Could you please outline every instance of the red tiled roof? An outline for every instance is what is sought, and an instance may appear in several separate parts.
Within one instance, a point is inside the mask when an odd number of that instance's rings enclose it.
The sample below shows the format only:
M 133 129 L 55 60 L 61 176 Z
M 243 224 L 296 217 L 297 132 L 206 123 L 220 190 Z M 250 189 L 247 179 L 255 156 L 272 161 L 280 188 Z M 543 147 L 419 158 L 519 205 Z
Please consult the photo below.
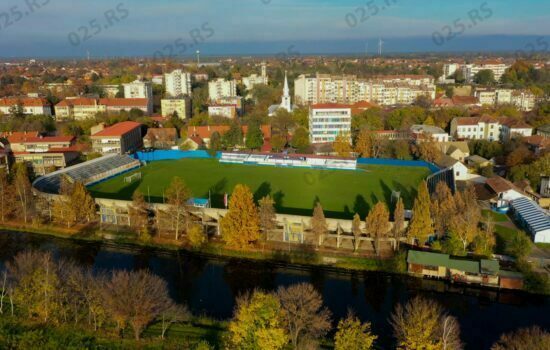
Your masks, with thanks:
M 56 143 L 69 142 L 73 142 L 76 138 L 72 136 L 48 136 L 40 137 L 42 136 L 38 136 L 36 137 L 28 137 L 22 140 L 21 142 L 28 143 Z
M 92 106 L 97 105 L 97 99 L 80 97 L 80 98 L 69 99 L 65 99 L 58 103 L 56 106 L 62 107 L 75 106 Z
M 144 98 L 103 98 L 98 101 L 102 105 L 114 107 L 148 107 L 148 99 Z
M 453 104 L 458 105 L 471 105 L 478 104 L 478 99 L 474 96 L 453 96 L 452 100 Z
M 310 107 L 313 109 L 345 109 L 352 108 L 353 106 L 348 104 L 328 103 L 321 103 L 319 104 L 314 104 Z
M 91 136 L 93 137 L 114 136 L 121 136 L 137 128 L 141 127 L 142 124 L 136 122 L 130 121 L 124 121 L 126 122 L 121 122 L 109 127 L 102 130 Z
M 35 107 L 50 106 L 49 102 L 43 98 L 21 97 L 22 98 L 14 97 L 9 98 L 0 98 L 0 107 L 11 107 L 20 104 L 25 107 Z
M 10 143 L 17 143 L 24 142 L 27 138 L 32 137 L 38 137 L 39 133 L 36 131 L 30 131 L 28 132 L 8 132 L 0 133 L 0 137 L 6 138 Z
M 455 119 L 457 119 L 457 125 L 477 125 L 479 121 L 479 118 L 475 117 L 460 117 Z

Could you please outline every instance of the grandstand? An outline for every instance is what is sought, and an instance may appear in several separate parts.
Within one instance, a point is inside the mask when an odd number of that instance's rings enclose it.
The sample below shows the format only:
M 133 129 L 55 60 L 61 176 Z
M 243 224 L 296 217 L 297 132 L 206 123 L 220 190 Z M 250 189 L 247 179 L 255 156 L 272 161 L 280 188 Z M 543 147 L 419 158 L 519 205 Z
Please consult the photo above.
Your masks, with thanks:
M 255 165 L 264 165 L 286 167 L 298 167 L 305 168 L 328 169 L 356 170 L 357 166 L 357 162 L 355 159 L 347 158 L 324 157 L 318 156 L 294 154 L 256 154 L 240 153 L 222 152 L 220 159 L 220 163 L 246 164 Z
M 87 186 L 97 183 L 131 170 L 140 167 L 140 162 L 129 156 L 125 155 L 111 154 L 86 162 L 82 163 L 56 171 L 36 179 L 33 183 L 33 187 L 40 192 L 54 194 L 58 194 L 62 177 L 66 175 L 70 182 L 80 182 Z

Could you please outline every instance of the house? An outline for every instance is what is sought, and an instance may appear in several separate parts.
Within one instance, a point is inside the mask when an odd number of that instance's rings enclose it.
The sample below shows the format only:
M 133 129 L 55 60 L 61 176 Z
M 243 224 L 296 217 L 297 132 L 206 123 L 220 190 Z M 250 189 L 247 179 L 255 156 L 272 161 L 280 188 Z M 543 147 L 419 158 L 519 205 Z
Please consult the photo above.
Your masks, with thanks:
M 527 145 L 530 150 L 534 152 L 537 156 L 550 149 L 550 137 L 545 137 L 541 135 L 532 135 L 534 136 L 529 136 L 524 138 L 523 140 Z
M 443 142 L 437 143 L 437 145 L 441 151 L 443 153 L 459 161 L 464 162 L 467 157 L 469 157 L 470 153 L 469 147 L 467 142 L 463 141 L 456 141 L 452 142 Z
M 177 131 L 175 128 L 149 128 L 146 135 L 143 139 L 143 143 L 145 148 L 166 149 L 170 149 L 176 146 L 178 138 Z
M 142 124 L 130 121 L 125 121 L 106 128 L 99 128 L 100 130 L 93 133 L 90 138 L 91 138 L 93 151 L 98 153 L 105 154 L 113 153 L 122 154 L 136 151 L 141 147 L 143 143 L 141 131 Z
M 186 139 L 182 144 L 182 148 L 184 149 L 191 150 L 196 150 L 204 148 L 206 148 L 206 145 L 204 141 L 200 137 L 196 136 L 191 136 Z
M 447 155 L 443 154 L 435 162 L 436 165 L 442 169 L 452 169 L 456 180 L 467 180 L 469 171 L 467 167 L 461 162 Z
M 489 166 L 492 166 L 492 162 L 478 155 L 473 155 L 466 158 L 466 163 L 469 167 L 482 168 Z
M 492 197 L 490 200 L 491 204 L 498 210 L 504 212 L 508 211 L 510 202 L 516 199 L 521 198 L 529 198 L 526 194 L 510 182 L 507 180 L 499 176 L 494 176 L 486 180 L 485 187 L 492 193 Z
M 429 125 L 412 125 L 410 129 L 413 137 L 417 143 L 422 141 L 422 139 L 426 139 L 428 136 L 432 141 L 439 142 L 449 142 L 449 135 L 442 129 L 438 127 Z
M 531 126 L 524 122 L 520 120 L 516 120 L 512 118 L 507 119 L 502 121 L 501 133 L 500 132 L 501 141 L 505 142 L 509 141 L 513 138 L 518 137 L 525 137 L 532 136 L 533 130 Z
M 508 289 L 523 289 L 523 274 L 512 271 L 502 270 L 498 261 L 485 259 L 477 260 L 471 260 L 463 258 L 456 258 L 446 254 L 423 251 L 409 250 L 407 257 L 408 272 L 413 275 L 431 278 L 444 279 L 452 282 L 481 285 L 485 286 Z
M 7 115 L 11 114 L 13 110 L 20 106 L 21 112 L 25 115 L 43 115 L 52 116 L 52 110 L 51 105 L 46 99 L 37 97 L 12 97 L 10 98 L 0 98 L 0 114 L 4 114 Z

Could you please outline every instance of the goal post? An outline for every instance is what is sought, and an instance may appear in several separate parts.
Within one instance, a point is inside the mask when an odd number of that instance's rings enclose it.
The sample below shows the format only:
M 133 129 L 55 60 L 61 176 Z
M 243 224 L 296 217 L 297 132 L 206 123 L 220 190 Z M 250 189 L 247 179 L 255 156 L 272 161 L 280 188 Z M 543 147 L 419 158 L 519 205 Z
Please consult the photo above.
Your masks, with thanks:
M 127 183 L 131 183 L 137 180 L 141 180 L 141 172 L 140 172 L 124 177 L 124 182 Z

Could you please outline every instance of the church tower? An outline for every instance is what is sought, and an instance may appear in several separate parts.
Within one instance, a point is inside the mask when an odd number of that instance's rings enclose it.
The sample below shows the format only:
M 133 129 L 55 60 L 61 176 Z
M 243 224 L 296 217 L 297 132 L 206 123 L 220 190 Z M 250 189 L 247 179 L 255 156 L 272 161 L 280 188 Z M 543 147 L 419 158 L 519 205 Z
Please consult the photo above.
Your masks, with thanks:
M 288 112 L 292 112 L 292 106 L 291 102 L 290 91 L 288 85 L 287 74 L 285 70 L 285 77 L 283 95 L 281 105 L 280 107 L 288 111 Z

